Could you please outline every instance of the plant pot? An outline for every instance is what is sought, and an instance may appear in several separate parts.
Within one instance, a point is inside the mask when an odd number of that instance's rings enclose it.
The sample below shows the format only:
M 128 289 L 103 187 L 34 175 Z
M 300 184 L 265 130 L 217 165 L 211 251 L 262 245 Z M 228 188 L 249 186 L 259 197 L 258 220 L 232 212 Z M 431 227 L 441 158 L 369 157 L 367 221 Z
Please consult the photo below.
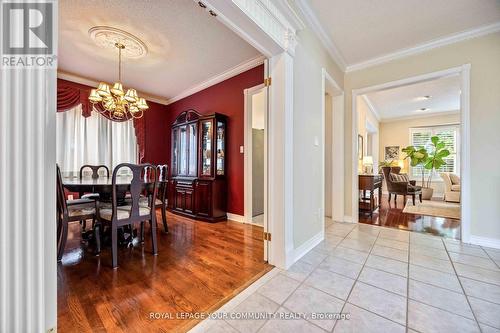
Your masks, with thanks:
M 422 187 L 422 199 L 425 200 L 431 200 L 433 193 L 433 188 Z

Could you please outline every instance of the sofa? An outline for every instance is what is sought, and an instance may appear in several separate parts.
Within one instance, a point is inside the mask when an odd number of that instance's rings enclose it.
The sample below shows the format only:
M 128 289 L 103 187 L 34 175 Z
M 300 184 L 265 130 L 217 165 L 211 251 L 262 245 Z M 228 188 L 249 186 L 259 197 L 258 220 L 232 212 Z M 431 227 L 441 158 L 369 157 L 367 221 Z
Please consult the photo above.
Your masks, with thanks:
M 444 200 L 448 202 L 460 202 L 461 190 L 460 177 L 455 174 L 451 173 L 441 173 L 441 176 L 444 182 Z

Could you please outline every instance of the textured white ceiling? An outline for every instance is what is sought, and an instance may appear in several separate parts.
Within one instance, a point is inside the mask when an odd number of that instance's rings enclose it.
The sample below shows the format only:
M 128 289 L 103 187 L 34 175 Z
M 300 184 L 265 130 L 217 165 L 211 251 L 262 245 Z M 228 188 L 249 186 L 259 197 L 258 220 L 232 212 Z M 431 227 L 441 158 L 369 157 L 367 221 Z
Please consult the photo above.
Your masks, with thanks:
M 88 35 L 88 30 L 94 26 L 103 25 L 122 29 L 138 37 L 147 45 L 149 52 L 146 57 L 138 59 L 124 59 L 122 80 L 125 87 L 133 87 L 145 93 L 166 98 L 174 97 L 183 91 L 227 70 L 258 56 L 260 53 L 191 0 L 59 0 L 59 70 L 99 81 L 115 82 L 118 78 L 117 67 L 117 52 L 113 50 L 99 49 Z
M 422 116 L 460 111 L 460 77 L 457 75 L 452 76 L 400 87 L 366 94 L 369 100 L 379 115 L 382 121 L 398 118 Z M 421 98 L 427 95 L 431 95 L 430 99 Z M 418 110 L 422 108 L 430 109 L 425 111 Z
M 348 66 L 361 62 L 447 36 L 494 23 L 500 21 L 500 0 L 494 0 L 294 0 L 304 2 L 310 6 L 316 17 L 328 36 L 339 50 Z

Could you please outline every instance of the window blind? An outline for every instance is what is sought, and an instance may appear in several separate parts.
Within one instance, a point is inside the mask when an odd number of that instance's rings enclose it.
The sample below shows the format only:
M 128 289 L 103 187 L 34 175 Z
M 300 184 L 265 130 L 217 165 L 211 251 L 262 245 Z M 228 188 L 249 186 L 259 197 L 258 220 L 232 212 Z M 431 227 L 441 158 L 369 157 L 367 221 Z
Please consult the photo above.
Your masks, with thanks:
M 443 160 L 447 163 L 437 170 L 435 176 L 442 172 L 449 172 L 459 174 L 459 156 L 460 158 L 459 149 L 459 125 L 453 125 L 451 126 L 442 126 L 428 127 L 410 128 L 410 137 L 411 145 L 418 147 L 423 147 L 430 151 L 434 149 L 431 141 L 431 137 L 438 136 L 440 140 L 445 142 L 445 147 L 450 151 L 450 155 Z M 422 166 L 410 167 L 410 175 L 414 178 L 419 178 L 422 174 Z M 424 176 L 429 176 L 429 171 L 425 170 Z

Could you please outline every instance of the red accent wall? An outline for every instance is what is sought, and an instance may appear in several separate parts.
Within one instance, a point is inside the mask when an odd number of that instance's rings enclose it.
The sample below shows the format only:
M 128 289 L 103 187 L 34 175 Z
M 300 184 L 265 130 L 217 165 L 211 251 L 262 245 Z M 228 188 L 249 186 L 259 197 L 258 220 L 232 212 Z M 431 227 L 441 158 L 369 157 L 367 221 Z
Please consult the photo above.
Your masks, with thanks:
M 160 104 L 148 101 L 149 109 L 144 112 L 145 126 L 145 149 L 144 162 L 147 162 L 155 164 L 170 164 L 170 127 L 168 117 L 167 106 Z
M 160 122 L 161 116 L 154 112 L 146 117 L 146 161 L 157 163 L 167 162 L 170 166 L 171 147 L 170 128 L 176 117 L 183 111 L 193 109 L 202 114 L 220 113 L 228 117 L 227 145 L 226 160 L 228 188 L 228 212 L 240 215 L 244 215 L 244 157 L 238 148 L 244 144 L 244 89 L 264 83 L 264 66 L 261 65 L 185 98 L 167 106 L 166 117 L 163 123 Z

